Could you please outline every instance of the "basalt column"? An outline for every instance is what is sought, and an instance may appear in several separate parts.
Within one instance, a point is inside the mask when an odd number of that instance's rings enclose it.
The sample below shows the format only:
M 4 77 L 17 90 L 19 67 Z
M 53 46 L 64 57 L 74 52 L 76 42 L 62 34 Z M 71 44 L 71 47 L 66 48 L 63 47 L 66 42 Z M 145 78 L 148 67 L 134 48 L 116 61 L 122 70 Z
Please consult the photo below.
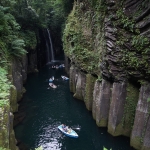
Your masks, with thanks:
M 103 79 L 100 85 L 97 93 L 95 97 L 96 97 L 96 106 L 94 109 L 94 104 L 93 102 L 93 107 L 92 111 L 93 113 L 95 109 L 96 111 L 96 124 L 101 127 L 107 127 L 108 121 L 109 111 L 110 107 L 111 91 L 112 84 L 108 81 Z M 96 90 L 94 87 L 94 91 Z M 96 82 L 95 85 L 97 84 Z
M 150 105 L 149 101 L 150 95 L 150 84 L 148 83 L 146 84 L 141 86 L 140 91 L 140 93 L 138 103 L 136 109 L 136 113 L 135 117 L 134 124 L 131 136 L 131 145 L 137 149 L 145 150 L 149 150 L 150 146 L 150 114 L 149 116 L 150 110 Z
M 108 127 L 108 132 L 115 136 L 116 136 L 120 135 L 120 131 L 121 121 L 123 117 L 124 111 L 125 102 L 126 94 L 126 83 L 122 82 L 124 83 L 115 83 L 113 84 L 112 93 L 113 93 L 112 96 L 112 100 L 110 106 L 109 118 Z

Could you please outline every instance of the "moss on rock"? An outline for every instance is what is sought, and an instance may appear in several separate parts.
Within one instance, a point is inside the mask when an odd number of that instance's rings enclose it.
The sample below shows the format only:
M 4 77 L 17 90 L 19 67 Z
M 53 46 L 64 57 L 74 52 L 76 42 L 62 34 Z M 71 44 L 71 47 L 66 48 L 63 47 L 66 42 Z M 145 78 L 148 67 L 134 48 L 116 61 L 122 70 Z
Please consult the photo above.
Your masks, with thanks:
M 102 127 L 107 127 L 108 119 L 103 118 L 98 122 L 96 122 L 97 126 Z
M 134 121 L 136 108 L 138 100 L 139 94 L 139 89 L 135 86 L 130 83 L 128 83 L 127 86 L 127 92 L 125 106 L 124 116 L 122 121 L 123 131 L 123 135 L 130 136 L 132 129 Z
M 15 86 L 13 85 L 12 84 L 10 91 L 11 95 L 10 93 L 10 103 L 12 110 L 12 112 L 14 112 L 18 111 L 17 96 L 17 91 Z
M 75 63 L 76 66 L 85 71 L 89 73 L 94 73 L 98 75 L 100 75 L 99 68 L 99 64 L 102 60 L 102 56 L 103 56 L 102 52 L 104 49 L 104 42 L 105 44 L 104 36 L 104 32 L 100 32 L 104 26 L 103 21 L 104 17 L 104 13 L 102 13 L 100 17 L 98 12 L 100 8 L 95 5 L 91 5 L 90 2 L 84 2 L 89 6 L 88 11 L 84 12 L 83 7 L 84 6 L 81 6 L 79 2 L 75 2 L 73 9 L 68 18 L 64 32 L 63 37 L 63 46 L 65 54 L 71 61 Z M 92 17 L 93 9 L 95 9 L 95 17 Z M 99 5 L 99 1 L 98 4 L 96 5 Z M 101 20 L 102 22 L 99 21 Z
M 70 91 L 74 93 L 76 92 L 75 79 L 75 75 L 74 77 L 75 73 L 75 68 L 76 67 L 72 66 L 70 68 L 70 77 L 69 81 L 70 87 Z
M 5 106 L 1 107 L 0 108 L 0 128 L 1 126 L 0 131 L 0 146 L 2 147 L 9 148 L 9 125 L 8 127 L 9 119 L 9 114 L 10 108 L 8 102 Z
M 133 138 L 132 139 L 131 146 L 132 146 L 137 149 L 140 150 L 141 149 L 142 141 L 141 143 L 142 139 L 139 137 L 135 137 Z
M 87 109 L 90 110 L 92 110 L 93 96 L 94 85 L 96 80 L 96 78 L 90 74 L 87 74 L 86 77 L 86 82 L 85 93 L 85 97 L 84 101 Z

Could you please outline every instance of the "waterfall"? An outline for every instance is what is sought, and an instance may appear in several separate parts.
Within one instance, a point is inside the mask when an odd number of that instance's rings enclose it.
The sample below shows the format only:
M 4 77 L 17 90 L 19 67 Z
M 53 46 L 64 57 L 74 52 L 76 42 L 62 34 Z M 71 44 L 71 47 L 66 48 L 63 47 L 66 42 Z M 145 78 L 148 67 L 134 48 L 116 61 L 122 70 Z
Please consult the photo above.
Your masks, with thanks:
M 48 42 L 46 40 L 46 45 L 47 57 L 47 63 L 51 62 L 50 61 L 50 52 Z
M 47 30 L 48 36 L 50 47 L 49 51 L 52 52 L 51 53 L 51 62 L 54 61 L 54 53 L 53 46 L 50 33 L 48 29 Z M 50 58 L 48 59 L 49 60 L 50 60 Z M 48 53 L 49 56 L 49 52 Z M 49 62 L 50 62 L 50 61 L 49 61 Z

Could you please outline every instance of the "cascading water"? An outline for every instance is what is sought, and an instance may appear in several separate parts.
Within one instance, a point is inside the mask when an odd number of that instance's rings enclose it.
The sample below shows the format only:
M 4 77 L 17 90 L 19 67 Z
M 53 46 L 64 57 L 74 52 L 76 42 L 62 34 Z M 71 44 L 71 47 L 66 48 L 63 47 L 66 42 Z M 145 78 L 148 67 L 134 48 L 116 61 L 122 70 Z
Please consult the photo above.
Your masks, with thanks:
M 47 63 L 51 62 L 50 61 L 50 54 L 48 42 L 46 40 L 46 44 L 47 56 Z
M 48 38 L 50 46 L 49 52 L 50 50 L 51 53 L 51 62 L 55 61 L 54 60 L 54 53 L 53 46 L 51 38 L 50 32 L 47 28 Z M 50 59 L 50 58 L 49 57 L 49 59 Z

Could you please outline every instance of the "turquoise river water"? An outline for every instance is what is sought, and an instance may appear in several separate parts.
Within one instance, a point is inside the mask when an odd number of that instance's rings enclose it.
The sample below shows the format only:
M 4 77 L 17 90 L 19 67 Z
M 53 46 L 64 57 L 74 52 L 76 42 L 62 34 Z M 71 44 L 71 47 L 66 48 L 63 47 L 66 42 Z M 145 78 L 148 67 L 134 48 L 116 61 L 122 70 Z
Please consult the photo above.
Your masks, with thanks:
M 92 113 L 87 110 L 83 101 L 78 100 L 73 98 L 73 94 L 69 91 L 69 81 L 64 81 L 61 79 L 61 75 L 67 75 L 63 69 L 53 70 L 48 65 L 39 70 L 39 72 L 28 75 L 27 83 L 24 85 L 27 91 L 24 95 L 23 99 L 20 103 L 20 107 L 23 112 L 26 113 L 26 116 L 22 123 L 15 127 L 16 138 L 22 141 L 26 146 L 28 150 L 33 150 L 38 147 L 42 146 L 44 150 L 103 150 L 103 146 L 109 150 L 135 150 L 130 147 L 130 142 L 129 138 L 121 136 L 119 137 L 114 137 L 107 133 L 107 128 L 101 128 L 97 127 L 95 121 L 92 117 Z M 78 130 L 74 130 L 80 135 L 78 139 L 67 137 L 60 132 L 56 127 L 63 123 L 73 128 L 80 127 L 80 131 Z M 56 89 L 49 88 L 48 81 L 51 76 L 55 76 L 54 84 L 58 85 L 58 88 Z

